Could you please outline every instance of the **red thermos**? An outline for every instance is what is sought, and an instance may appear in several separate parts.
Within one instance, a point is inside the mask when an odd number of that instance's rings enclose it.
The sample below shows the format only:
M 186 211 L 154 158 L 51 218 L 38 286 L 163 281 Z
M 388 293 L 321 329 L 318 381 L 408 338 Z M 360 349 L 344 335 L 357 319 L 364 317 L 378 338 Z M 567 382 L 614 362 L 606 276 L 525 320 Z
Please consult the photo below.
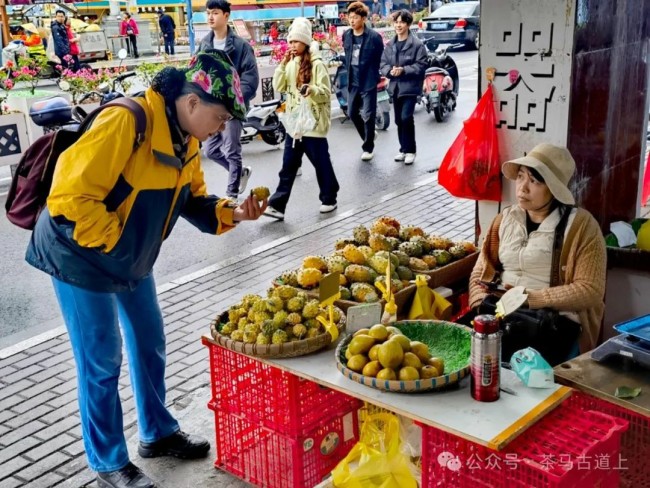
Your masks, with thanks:
M 494 315 L 479 315 L 474 318 L 473 324 L 474 328 L 471 334 L 471 395 L 475 400 L 483 402 L 490 402 L 498 400 L 500 395 L 501 332 L 499 328 L 499 321 Z

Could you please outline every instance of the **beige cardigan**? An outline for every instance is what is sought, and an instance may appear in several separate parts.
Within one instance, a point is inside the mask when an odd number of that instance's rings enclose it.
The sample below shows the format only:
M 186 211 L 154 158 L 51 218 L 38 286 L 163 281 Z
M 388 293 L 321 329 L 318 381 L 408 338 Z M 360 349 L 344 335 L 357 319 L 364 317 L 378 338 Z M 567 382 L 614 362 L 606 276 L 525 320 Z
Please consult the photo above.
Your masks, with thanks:
M 597 222 L 589 212 L 579 208 L 563 244 L 560 262 L 560 286 L 551 287 L 540 290 L 526 290 L 529 308 L 536 309 L 548 307 L 560 311 L 572 311 L 578 313 L 583 330 L 579 340 L 581 353 L 593 349 L 596 345 L 599 336 L 604 310 L 604 298 L 606 278 L 606 251 L 605 242 Z M 493 281 L 501 269 L 499 258 L 499 227 L 503 216 L 499 213 L 492 223 L 484 241 L 479 258 L 470 277 L 470 304 L 473 309 L 480 304 L 488 293 L 478 285 L 478 280 Z

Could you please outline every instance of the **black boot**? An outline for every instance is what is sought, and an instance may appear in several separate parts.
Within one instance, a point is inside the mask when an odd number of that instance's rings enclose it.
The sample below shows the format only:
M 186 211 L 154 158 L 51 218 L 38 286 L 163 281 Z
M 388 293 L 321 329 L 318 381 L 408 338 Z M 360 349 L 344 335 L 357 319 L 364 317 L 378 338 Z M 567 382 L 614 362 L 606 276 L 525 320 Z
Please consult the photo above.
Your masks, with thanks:
M 138 448 L 139 455 L 144 458 L 151 458 L 163 456 L 172 456 L 181 459 L 195 459 L 205 457 L 210 449 L 210 445 L 208 441 L 201 437 L 187 434 L 181 431 L 179 431 L 169 436 L 154 442 L 148 443 L 141 441 Z
M 141 471 L 138 467 L 131 463 L 118 470 L 109 472 L 98 473 L 97 480 L 97 484 L 99 488 L 156 488 L 157 485 Z

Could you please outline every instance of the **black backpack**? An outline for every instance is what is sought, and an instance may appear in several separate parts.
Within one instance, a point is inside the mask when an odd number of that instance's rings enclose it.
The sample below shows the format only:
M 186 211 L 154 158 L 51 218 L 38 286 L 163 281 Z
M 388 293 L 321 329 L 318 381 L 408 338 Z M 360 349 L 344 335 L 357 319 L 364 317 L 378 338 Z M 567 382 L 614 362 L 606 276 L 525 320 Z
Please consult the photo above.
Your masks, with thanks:
M 119 98 L 97 108 L 84 119 L 77 131 L 62 129 L 44 135 L 37 139 L 23 154 L 18 164 L 10 186 L 5 206 L 8 220 L 19 227 L 32 230 L 36 223 L 41 212 L 46 205 L 46 201 L 50 191 L 56 162 L 61 154 L 79 140 L 83 133 L 89 129 L 96 116 L 104 109 L 117 106 L 126 108 L 134 115 L 136 122 L 136 131 L 134 145 L 134 150 L 138 148 L 144 140 L 147 121 L 145 112 L 141 105 L 129 98 Z

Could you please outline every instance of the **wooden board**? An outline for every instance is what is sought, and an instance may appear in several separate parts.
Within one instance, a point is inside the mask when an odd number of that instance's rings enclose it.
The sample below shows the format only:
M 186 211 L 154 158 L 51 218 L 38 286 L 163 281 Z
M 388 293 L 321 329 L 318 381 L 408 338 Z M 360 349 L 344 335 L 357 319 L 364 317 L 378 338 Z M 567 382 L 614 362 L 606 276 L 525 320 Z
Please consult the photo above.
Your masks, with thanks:
M 617 358 L 613 358 L 602 363 L 592 360 L 589 352 L 554 368 L 556 381 L 577 389 L 648 417 L 650 417 L 650 371 L 632 363 L 624 362 Z M 642 388 L 642 392 L 636 399 L 621 399 L 614 396 L 616 388 L 621 386 L 638 387 Z
M 458 386 L 447 391 L 411 394 L 386 392 L 370 388 L 350 380 L 337 370 L 334 353 L 333 346 L 311 355 L 287 359 L 259 359 L 263 362 L 304 378 L 371 403 L 417 421 L 495 450 L 501 450 L 511 441 L 560 404 L 570 395 L 571 389 L 560 385 L 547 389 L 532 389 L 525 387 L 512 371 L 502 369 L 502 385 L 516 392 L 515 396 L 502 392 L 499 400 L 491 403 L 482 403 L 472 399 L 469 390 L 469 377 L 462 380 Z

